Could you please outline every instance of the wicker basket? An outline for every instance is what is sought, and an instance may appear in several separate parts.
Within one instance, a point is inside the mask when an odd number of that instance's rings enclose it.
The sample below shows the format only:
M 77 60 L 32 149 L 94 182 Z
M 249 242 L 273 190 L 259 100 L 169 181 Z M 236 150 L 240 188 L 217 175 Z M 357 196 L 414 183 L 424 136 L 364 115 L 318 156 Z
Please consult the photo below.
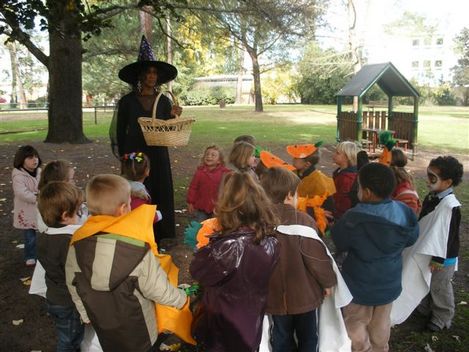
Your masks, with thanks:
M 149 146 L 183 146 L 187 145 L 190 137 L 192 124 L 195 120 L 192 118 L 181 118 L 177 115 L 175 119 L 163 120 L 156 118 L 156 109 L 160 98 L 163 93 L 159 93 L 153 105 L 152 112 L 152 117 L 140 117 L 138 120 L 144 136 L 146 144 Z M 169 92 L 173 98 L 173 102 L 177 105 L 177 100 L 173 94 Z

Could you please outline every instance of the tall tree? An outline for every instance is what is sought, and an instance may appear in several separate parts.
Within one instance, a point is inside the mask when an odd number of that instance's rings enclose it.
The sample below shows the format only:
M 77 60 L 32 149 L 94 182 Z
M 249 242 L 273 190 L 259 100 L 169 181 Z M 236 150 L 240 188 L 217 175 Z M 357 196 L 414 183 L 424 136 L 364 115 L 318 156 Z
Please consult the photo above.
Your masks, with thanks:
M 110 27 L 110 17 L 129 8 L 137 9 L 148 4 L 146 0 L 137 2 L 130 0 L 115 2 L 111 0 L 89 1 L 94 4 L 90 6 L 86 0 L 3 0 L 0 4 L 0 33 L 8 36 L 10 41 L 17 41 L 23 45 L 48 69 L 49 77 L 49 91 L 48 132 L 45 142 L 60 143 L 64 142 L 77 143 L 83 143 L 88 141 L 83 132 L 82 111 L 82 41 L 100 33 L 104 27 Z M 40 49 L 33 41 L 28 32 L 34 28 L 36 23 L 40 23 L 40 29 L 49 31 L 49 55 Z M 156 2 L 152 13 L 161 15 L 172 9 L 166 0 Z M 173 0 L 173 2 L 183 4 L 186 0 Z
M 455 37 L 456 48 L 460 56 L 458 60 L 458 64 L 452 68 L 454 74 L 453 79 L 453 83 L 461 89 L 462 93 L 462 101 L 464 106 L 469 106 L 469 28 L 467 27 L 462 29 L 460 33 Z
M 276 0 L 217 0 L 209 2 L 201 2 L 200 6 L 194 4 L 189 9 L 198 16 L 214 18 L 216 22 L 216 30 L 220 33 L 229 33 L 234 39 L 233 44 L 239 43 L 251 58 L 255 100 L 255 111 L 262 112 L 263 108 L 261 85 L 261 66 L 260 57 L 283 41 L 293 41 L 299 37 L 312 36 L 318 19 L 322 12 L 323 8 L 318 6 L 321 0 L 302 0 L 298 1 Z

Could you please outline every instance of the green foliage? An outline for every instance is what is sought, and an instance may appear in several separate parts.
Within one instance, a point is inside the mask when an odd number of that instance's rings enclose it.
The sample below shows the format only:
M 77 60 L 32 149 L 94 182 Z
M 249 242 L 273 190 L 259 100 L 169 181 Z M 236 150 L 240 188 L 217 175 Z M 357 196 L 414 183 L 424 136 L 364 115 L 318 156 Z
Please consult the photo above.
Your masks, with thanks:
M 186 91 L 179 96 L 180 101 L 185 105 L 193 106 L 200 105 L 216 105 L 223 101 L 228 104 L 234 103 L 235 99 L 235 93 L 233 89 L 222 87 L 214 87 L 212 88 L 203 88 L 191 90 Z
M 452 68 L 454 74 L 453 78 L 453 82 L 455 85 L 460 87 L 459 92 L 460 98 L 461 96 L 461 101 L 464 106 L 469 106 L 469 28 L 467 27 L 462 29 L 459 35 L 455 39 L 456 47 L 461 57 L 458 60 L 458 64 Z
M 437 105 L 455 105 L 456 103 L 456 97 L 455 97 L 449 84 L 443 84 L 433 90 L 433 98 L 435 101 Z
M 277 104 L 280 97 L 287 97 L 289 100 L 289 102 L 294 102 L 295 98 L 295 90 L 293 78 L 291 73 L 286 69 L 281 69 L 273 71 L 273 73 L 266 77 L 262 81 L 262 93 L 263 97 L 268 104 Z
M 301 99 L 301 103 L 314 104 L 334 104 L 336 100 L 335 94 L 350 80 L 350 76 L 353 71 L 353 66 L 349 56 L 335 51 L 333 49 L 323 50 L 313 43 L 307 46 L 300 61 L 298 66 L 299 76 L 296 86 L 296 90 Z

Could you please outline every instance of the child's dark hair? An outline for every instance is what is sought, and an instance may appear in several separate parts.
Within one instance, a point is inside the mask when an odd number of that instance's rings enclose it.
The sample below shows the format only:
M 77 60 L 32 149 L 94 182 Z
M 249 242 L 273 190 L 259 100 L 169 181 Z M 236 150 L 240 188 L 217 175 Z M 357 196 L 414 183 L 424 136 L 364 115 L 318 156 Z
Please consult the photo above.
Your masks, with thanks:
M 361 168 L 359 172 L 359 181 L 361 188 L 366 188 L 370 190 L 373 194 L 380 198 L 384 199 L 389 197 L 392 193 L 396 185 L 396 182 L 394 174 L 391 169 L 387 166 L 379 163 L 369 163 Z
M 18 169 L 19 169 L 23 166 L 25 159 L 36 156 L 38 159 L 38 168 L 41 164 L 41 159 L 38 152 L 35 148 L 30 145 L 25 145 L 27 146 L 21 146 L 17 151 L 15 155 L 14 162 L 14 167 Z
M 320 150 L 318 149 L 313 153 L 302 159 L 306 162 L 308 162 L 312 165 L 310 166 L 314 166 L 319 162 L 321 155 Z
M 150 170 L 150 163 L 148 157 L 144 153 L 140 152 L 131 152 L 133 153 L 124 154 L 121 159 L 121 175 L 128 180 L 133 181 L 139 181 L 145 178 L 146 173 Z
M 237 137 L 236 137 L 233 143 L 246 142 L 253 145 L 256 145 L 256 141 L 254 136 L 250 135 L 242 135 Z
M 360 170 L 361 168 L 369 163 L 369 157 L 366 151 L 364 150 L 362 150 L 357 153 L 357 170 Z
M 455 158 L 451 156 L 441 156 L 431 160 L 429 166 L 435 168 L 439 170 L 439 175 L 441 179 L 445 180 L 452 179 L 452 186 L 456 186 L 460 184 L 462 180 L 463 174 L 463 165 Z
M 47 164 L 42 171 L 41 176 L 38 187 L 40 191 L 44 187 L 49 183 L 53 181 L 68 181 L 69 173 L 72 168 L 69 162 L 62 160 L 55 160 L 48 163 Z
M 289 194 L 293 196 L 296 192 L 300 181 L 299 177 L 292 172 L 286 169 L 278 167 L 272 167 L 266 171 L 263 175 L 261 180 L 261 184 L 269 198 L 276 204 L 283 203 L 286 198 Z
M 397 184 L 401 183 L 406 181 L 413 185 L 413 178 L 405 169 L 408 160 L 406 155 L 402 149 L 397 148 L 393 148 L 391 152 L 392 157 L 390 166 L 395 176 Z

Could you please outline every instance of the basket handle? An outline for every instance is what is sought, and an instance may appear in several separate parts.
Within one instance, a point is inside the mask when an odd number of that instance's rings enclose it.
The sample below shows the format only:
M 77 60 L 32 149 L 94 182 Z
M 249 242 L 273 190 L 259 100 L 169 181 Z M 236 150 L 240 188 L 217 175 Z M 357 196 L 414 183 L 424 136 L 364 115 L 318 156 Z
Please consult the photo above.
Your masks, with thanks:
M 152 110 L 152 125 L 155 126 L 156 115 L 156 111 L 159 100 L 163 92 L 160 92 L 157 96 L 153 105 Z M 177 97 L 171 92 L 169 91 L 166 92 L 170 94 L 173 101 L 174 105 L 178 106 L 179 105 Z M 181 117 L 179 115 L 175 115 L 175 118 Z

